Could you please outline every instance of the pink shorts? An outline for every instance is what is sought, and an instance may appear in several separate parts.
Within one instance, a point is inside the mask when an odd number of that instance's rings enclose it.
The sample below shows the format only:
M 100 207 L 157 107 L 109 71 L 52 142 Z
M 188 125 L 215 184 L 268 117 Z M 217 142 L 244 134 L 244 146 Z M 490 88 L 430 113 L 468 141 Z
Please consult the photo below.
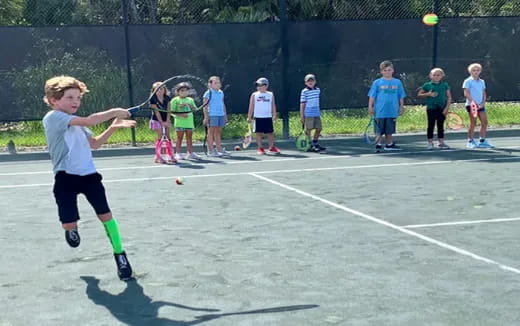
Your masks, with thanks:
M 155 120 L 153 120 L 151 119 L 149 123 L 149 128 L 152 130 L 160 130 L 162 129 L 162 125 L 159 121 Z

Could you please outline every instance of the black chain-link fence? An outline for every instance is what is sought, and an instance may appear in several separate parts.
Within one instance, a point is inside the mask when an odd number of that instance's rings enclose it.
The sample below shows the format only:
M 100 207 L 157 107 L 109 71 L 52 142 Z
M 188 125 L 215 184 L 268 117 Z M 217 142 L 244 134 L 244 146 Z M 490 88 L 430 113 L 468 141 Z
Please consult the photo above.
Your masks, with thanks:
M 462 1 L 394 1 L 289 0 L 284 3 L 278 0 L 253 1 L 231 0 L 5 0 L 0 6 L 0 24 L 14 26 L 0 27 L 0 66 L 0 122 L 40 120 L 47 109 L 42 101 L 43 82 L 51 76 L 62 74 L 73 75 L 86 82 L 91 90 L 82 105 L 82 113 L 87 114 L 104 108 L 134 104 L 145 98 L 152 82 L 176 75 L 191 74 L 201 88 L 209 75 L 220 75 L 224 82 L 231 121 L 223 134 L 229 138 L 239 138 L 245 131 L 245 114 L 254 79 L 260 76 L 269 77 L 286 123 L 277 122 L 277 133 L 281 136 L 283 127 L 288 127 L 292 135 L 300 129 L 297 114 L 299 97 L 305 73 L 315 73 L 322 91 L 322 103 L 325 134 L 342 134 L 361 133 L 367 122 L 366 104 L 368 86 L 378 75 L 378 63 L 384 59 L 392 59 L 396 67 L 396 76 L 402 80 L 407 91 L 408 113 L 400 119 L 400 131 L 424 130 L 424 114 L 415 95 L 418 88 L 426 81 L 433 60 L 445 70 L 456 101 L 463 100 L 461 85 L 469 62 L 481 62 L 484 67 L 483 75 L 492 101 L 514 101 L 520 98 L 520 85 L 514 59 L 519 52 L 520 2 L 498 0 Z M 22 145 L 45 145 L 39 121 L 0 124 L 0 148 L 11 139 Z M 513 103 L 492 104 L 491 125 L 512 125 L 520 112 L 520 107 Z M 139 119 L 136 142 L 151 142 L 155 136 L 147 127 L 147 119 Z M 441 17 L 437 31 L 422 24 L 420 18 L 435 8 Z M 111 140 L 131 143 L 130 132 L 122 131 Z M 195 137 L 201 140 L 203 133 L 200 124 Z M 286 5 L 286 15 L 279 14 Z

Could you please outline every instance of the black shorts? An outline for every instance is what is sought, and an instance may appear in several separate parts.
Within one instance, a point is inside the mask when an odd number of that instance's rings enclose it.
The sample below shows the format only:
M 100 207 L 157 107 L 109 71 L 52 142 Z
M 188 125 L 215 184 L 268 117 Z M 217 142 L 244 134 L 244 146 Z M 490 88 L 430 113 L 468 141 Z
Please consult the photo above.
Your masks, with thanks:
M 272 118 L 268 117 L 270 118 L 255 118 L 254 131 L 256 133 L 264 133 L 266 134 L 273 133 L 274 129 L 273 126 L 273 122 Z
M 101 181 L 103 177 L 98 173 L 82 176 L 68 174 L 63 171 L 59 171 L 55 176 L 55 181 L 53 191 L 58 208 L 59 217 L 62 224 L 76 222 L 79 218 L 79 213 L 77 205 L 77 198 L 78 194 L 84 194 L 91 205 L 94 209 L 97 215 L 110 213 L 110 209 L 106 198 L 104 186 Z
M 396 118 L 376 118 L 375 121 L 376 123 L 374 127 L 375 129 L 375 133 L 381 135 L 391 135 L 395 133 L 396 131 Z

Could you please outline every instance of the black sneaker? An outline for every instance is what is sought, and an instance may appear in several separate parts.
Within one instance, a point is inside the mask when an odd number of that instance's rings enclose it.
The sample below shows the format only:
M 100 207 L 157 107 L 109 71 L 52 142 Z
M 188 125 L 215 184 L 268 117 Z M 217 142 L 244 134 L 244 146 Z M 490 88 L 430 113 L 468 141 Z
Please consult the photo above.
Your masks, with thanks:
M 320 151 L 318 147 L 314 145 L 312 145 L 309 150 L 311 152 L 318 152 Z
M 116 264 L 118 271 L 118 275 L 121 280 L 127 280 L 132 278 L 132 269 L 125 252 L 120 253 L 122 254 L 114 254 L 114 259 L 115 257 Z
M 71 247 L 75 248 L 79 246 L 80 244 L 80 237 L 78 231 L 75 229 L 71 229 L 73 230 L 65 230 L 65 238 L 67 242 Z
M 386 144 L 384 149 L 388 151 L 392 151 L 401 150 L 401 148 L 394 143 L 393 143 L 390 145 Z
M 381 144 L 377 144 L 375 147 L 375 152 L 378 153 L 382 151 L 383 149 L 382 145 Z
M 317 144 L 315 146 L 318 150 L 319 151 L 324 151 L 328 148 L 325 147 L 320 146 L 322 145 Z

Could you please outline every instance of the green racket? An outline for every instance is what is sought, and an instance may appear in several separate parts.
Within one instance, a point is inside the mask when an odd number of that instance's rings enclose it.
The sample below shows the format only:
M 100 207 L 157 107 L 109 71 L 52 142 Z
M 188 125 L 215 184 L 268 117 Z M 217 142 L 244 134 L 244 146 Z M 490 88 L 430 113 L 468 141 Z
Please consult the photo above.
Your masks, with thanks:
M 304 152 L 308 151 L 310 149 L 311 145 L 310 137 L 305 133 L 305 127 L 302 123 L 302 129 L 299 135 L 296 139 L 296 148 L 301 151 Z

